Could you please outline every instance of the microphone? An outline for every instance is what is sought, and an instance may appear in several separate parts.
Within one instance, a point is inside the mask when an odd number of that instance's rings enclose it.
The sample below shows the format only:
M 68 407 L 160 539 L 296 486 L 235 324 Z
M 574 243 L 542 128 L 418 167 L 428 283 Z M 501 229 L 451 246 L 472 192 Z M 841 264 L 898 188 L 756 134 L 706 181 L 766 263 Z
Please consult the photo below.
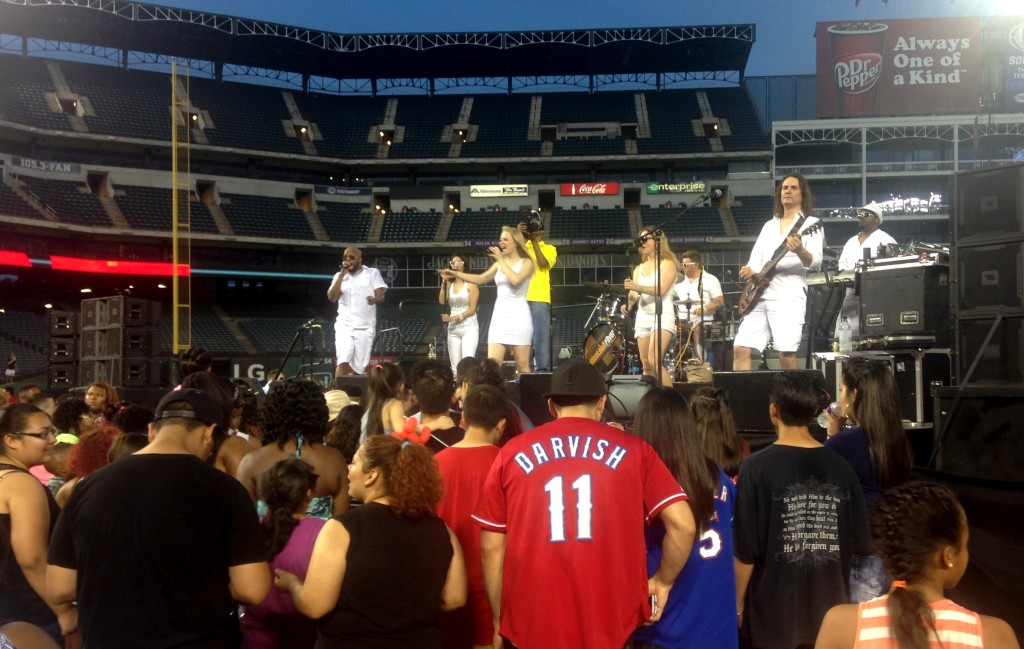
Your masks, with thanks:
M 300 328 L 309 328 L 320 327 L 321 325 L 317 323 L 317 318 L 313 317 L 301 325 L 300 324 Z
M 722 190 L 717 188 L 710 191 L 708 195 L 709 197 L 714 199 L 721 198 L 723 194 Z

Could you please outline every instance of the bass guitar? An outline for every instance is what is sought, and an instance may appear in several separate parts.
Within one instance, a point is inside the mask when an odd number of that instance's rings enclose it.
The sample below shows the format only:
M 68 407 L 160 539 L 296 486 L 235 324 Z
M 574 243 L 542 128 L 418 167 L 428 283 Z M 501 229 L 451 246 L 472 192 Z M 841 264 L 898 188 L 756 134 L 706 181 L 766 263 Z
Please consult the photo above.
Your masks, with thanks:
M 738 310 L 741 315 L 746 315 L 753 309 L 770 283 L 771 279 L 775 272 L 776 266 L 789 250 L 784 240 L 761 270 L 750 278 L 744 287 L 739 300 Z M 802 237 L 821 229 L 824 225 L 819 221 L 803 231 L 799 231 L 807 216 L 801 215 L 799 219 L 795 222 L 786 238 L 797 232 Z

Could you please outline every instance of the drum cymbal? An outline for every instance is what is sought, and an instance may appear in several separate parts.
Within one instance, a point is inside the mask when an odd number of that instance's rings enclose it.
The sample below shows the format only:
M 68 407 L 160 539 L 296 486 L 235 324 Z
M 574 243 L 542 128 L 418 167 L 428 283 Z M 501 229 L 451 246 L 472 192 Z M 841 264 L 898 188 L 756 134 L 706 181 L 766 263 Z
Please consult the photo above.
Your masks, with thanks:
M 601 291 L 602 293 L 625 292 L 625 288 L 620 284 L 611 284 L 607 282 L 583 282 L 584 287 L 591 290 Z

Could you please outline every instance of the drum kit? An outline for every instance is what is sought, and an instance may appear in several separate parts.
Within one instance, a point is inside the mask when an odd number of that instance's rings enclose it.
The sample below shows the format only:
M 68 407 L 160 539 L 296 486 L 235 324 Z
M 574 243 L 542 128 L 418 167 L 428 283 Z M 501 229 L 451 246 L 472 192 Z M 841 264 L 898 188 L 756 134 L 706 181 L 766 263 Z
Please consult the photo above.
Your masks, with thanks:
M 587 333 L 583 347 L 583 358 L 605 375 L 620 374 L 639 374 L 642 368 L 637 347 L 628 319 L 621 311 L 621 307 L 626 304 L 626 290 L 620 285 L 592 282 L 584 282 L 585 287 L 597 292 L 596 301 L 584 327 Z M 677 333 L 665 356 L 664 365 L 674 376 L 682 372 L 683 360 L 692 348 L 690 343 L 693 324 L 687 316 L 689 310 L 684 300 L 676 302 L 674 313 L 666 313 L 663 317 L 676 319 Z M 704 343 L 726 343 L 734 338 L 737 321 L 730 309 L 725 320 L 715 319 L 703 322 Z
M 635 340 L 633 340 L 626 316 L 622 315 L 621 308 L 626 302 L 626 291 L 622 286 L 605 283 L 585 282 L 585 287 L 599 292 L 593 309 L 585 326 L 587 333 L 583 348 L 584 359 L 605 375 L 635 373 L 630 371 L 640 366 Z

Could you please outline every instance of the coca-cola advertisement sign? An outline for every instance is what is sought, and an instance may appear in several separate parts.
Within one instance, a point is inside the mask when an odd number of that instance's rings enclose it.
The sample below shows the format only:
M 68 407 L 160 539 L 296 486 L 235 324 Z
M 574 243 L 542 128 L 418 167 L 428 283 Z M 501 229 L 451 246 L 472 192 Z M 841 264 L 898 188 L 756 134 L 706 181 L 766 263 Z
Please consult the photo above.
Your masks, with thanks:
M 960 18 L 828 22 L 817 24 L 817 115 L 822 118 L 961 113 L 976 110 L 981 89 L 981 19 L 976 17 Z
M 560 192 L 561 196 L 572 196 L 615 195 L 619 194 L 619 182 L 591 182 L 589 183 L 582 183 L 560 184 Z

